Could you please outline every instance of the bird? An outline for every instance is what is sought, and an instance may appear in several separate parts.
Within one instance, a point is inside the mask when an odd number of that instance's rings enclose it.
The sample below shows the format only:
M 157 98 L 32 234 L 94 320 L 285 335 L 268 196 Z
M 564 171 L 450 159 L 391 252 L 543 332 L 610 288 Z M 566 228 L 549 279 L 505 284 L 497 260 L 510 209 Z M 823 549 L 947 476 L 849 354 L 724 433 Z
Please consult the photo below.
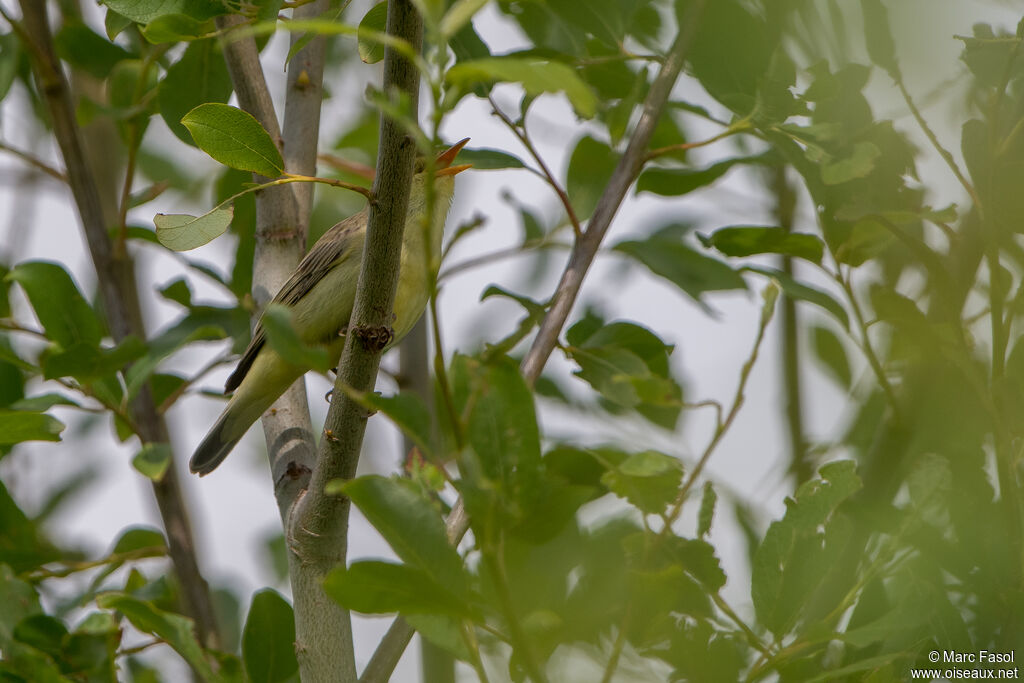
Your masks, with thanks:
M 351 316 L 368 222 L 368 208 L 334 225 L 316 242 L 271 302 L 290 308 L 293 327 L 304 343 L 326 347 L 331 365 L 337 365 L 344 342 L 344 333 Z M 203 477 L 217 468 L 253 424 L 308 368 L 285 359 L 267 343 L 261 317 L 255 327 L 251 340 L 225 385 L 225 394 L 233 392 L 225 408 L 191 457 L 189 467 L 191 472 Z M 387 347 L 393 346 L 414 326 L 425 308 L 429 295 L 426 248 L 434 255 L 433 264 L 440 260 L 444 223 L 453 197 L 455 175 L 469 168 L 471 164 L 453 165 L 456 156 L 470 139 L 465 138 L 437 156 L 434 165 L 434 228 L 427 245 L 423 229 L 427 200 L 427 175 L 421 158 L 412 180 L 401 252 L 399 276 L 394 303 L 393 336 Z

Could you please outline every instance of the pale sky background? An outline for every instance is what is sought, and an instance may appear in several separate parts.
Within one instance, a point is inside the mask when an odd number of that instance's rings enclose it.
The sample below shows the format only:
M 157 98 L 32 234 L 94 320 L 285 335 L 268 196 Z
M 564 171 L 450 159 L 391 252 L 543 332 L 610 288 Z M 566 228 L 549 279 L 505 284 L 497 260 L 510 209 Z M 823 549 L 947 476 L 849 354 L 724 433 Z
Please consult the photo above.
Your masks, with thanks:
M 231 586 L 246 609 L 252 592 L 269 585 L 288 593 L 268 572 L 261 542 L 281 530 L 259 428 L 255 428 L 215 473 L 201 480 L 187 474 L 185 462 L 223 404 L 194 396 L 173 407 L 168 419 L 205 573 L 214 586 Z M 643 323 L 676 348 L 671 360 L 689 401 L 715 399 L 727 405 L 735 390 L 739 369 L 749 353 L 757 323 L 760 280 L 750 292 L 708 297 L 718 316 L 711 318 L 673 286 L 611 254 L 602 254 L 591 271 L 571 320 L 578 318 L 587 302 L 596 302 L 608 316 Z M 30 512 L 55 480 L 92 466 L 100 475 L 86 491 L 65 507 L 49 528 L 56 538 L 100 555 L 129 524 L 160 525 L 148 482 L 129 465 L 138 444 L 116 445 L 105 426 L 80 439 L 80 414 L 56 407 L 53 412 L 68 424 L 62 444 L 26 444 L 0 462 L 0 473 L 17 501 Z M 745 408 L 710 462 L 707 473 L 764 512 L 764 523 L 781 515 L 791 486 L 784 474 L 787 451 L 778 367 L 777 326 L 772 326 L 750 383 Z M 923 97 L 964 70 L 953 34 L 969 34 L 972 22 L 985 21 L 1011 31 L 1020 16 L 1010 2 L 975 0 L 901 0 L 888 3 L 897 30 L 915 50 L 901 55 L 910 87 L 946 146 L 959 158 L 959 125 L 950 122 L 947 100 Z M 64 262 L 84 292 L 92 292 L 95 277 L 68 191 L 53 181 L 43 179 L 34 191 L 35 207 L 19 202 L 11 183 L 22 167 L 9 156 L 0 156 L 0 254 L 16 247 L 16 260 L 44 258 Z M 678 199 L 630 195 L 612 226 L 606 246 L 682 217 L 696 218 L 701 232 L 735 223 L 770 224 L 772 201 L 739 169 L 713 189 Z M 459 244 L 446 265 L 515 244 L 520 237 L 518 217 L 500 197 L 506 190 L 550 219 L 559 209 L 551 190 L 525 171 L 488 171 L 460 174 L 449 229 L 482 212 L 488 225 Z M 525 284 L 519 260 L 509 260 L 466 272 L 446 283 L 440 302 L 446 351 L 472 351 L 482 338 L 499 339 L 516 325 L 521 309 L 505 301 L 479 302 L 480 293 L 492 282 L 523 293 L 550 292 L 555 282 Z M 962 191 L 917 131 L 886 76 L 875 69 L 870 85 L 876 117 L 894 117 L 899 130 L 910 130 L 929 161 L 921 167 L 925 184 L 943 194 L 929 199 L 936 207 L 962 201 Z M 549 166 L 562 178 L 576 139 L 583 132 L 562 96 L 545 96 L 529 119 L 531 133 Z M 491 114 L 487 103 L 469 96 L 446 122 L 441 135 L 449 142 L 470 135 L 471 146 L 499 148 L 527 158 L 519 143 Z M 150 334 L 180 316 L 180 309 L 160 298 L 154 290 L 186 274 L 179 261 L 150 246 L 135 247 Z M 847 421 L 845 395 L 805 356 L 806 425 L 812 440 L 834 437 Z M 653 446 L 691 462 L 703 449 L 712 428 L 711 411 L 689 411 L 674 435 L 661 434 L 638 421 L 624 432 L 638 447 Z M 730 577 L 725 594 L 741 614 L 750 614 L 749 581 L 741 539 L 721 508 L 711 537 Z M 333 95 L 324 110 L 321 149 L 326 149 L 351 114 L 345 104 L 361 97 L 367 80 L 379 81 L 379 67 L 360 67 L 327 84 Z M 624 438 L 622 424 L 600 419 L 585 421 L 542 402 L 540 418 L 548 435 L 590 442 Z M 390 471 L 402 455 L 397 435 L 382 416 L 371 419 L 360 472 Z M 518 30 L 488 7 L 473 22 L 495 54 L 523 44 Z M 394 556 L 356 510 L 351 529 L 350 558 Z M 20 145 L 29 122 L 20 92 L 0 104 L 0 134 L 5 141 Z M 169 193 L 129 214 L 132 223 L 149 225 L 155 212 L 202 210 L 209 198 L 188 198 Z M 180 145 L 156 116 L 146 136 L 185 156 L 189 168 L 205 169 L 212 181 L 219 167 L 199 152 Z M 356 618 L 356 649 L 361 669 L 391 619 Z M 224 272 L 232 259 L 233 237 L 224 237 L 187 255 Z M 283 93 L 282 59 L 287 37 L 279 33 L 265 53 L 264 66 L 276 97 Z M 225 347 L 223 342 L 172 357 L 163 366 L 180 374 L 194 370 Z M 309 376 L 314 427 L 322 425 L 328 381 Z M 416 681 L 417 649 L 411 646 L 393 680 Z M 694 152 L 693 164 L 732 155 L 730 141 Z M 226 302 L 219 291 L 194 278 L 196 300 Z M 703 97 L 693 79 L 683 76 L 675 91 L 691 100 Z M 686 118 L 688 139 L 697 140 L 718 131 Z M 586 519 L 599 519 L 617 506 L 606 501 L 586 508 Z M 495 90 L 497 101 L 512 106 L 519 97 L 514 85 Z M 810 206 L 801 201 L 797 228 L 811 231 Z M 203 387 L 220 390 L 229 367 L 204 380 Z M 548 367 L 565 376 L 570 366 L 556 352 Z M 47 143 L 35 153 L 59 166 L 56 150 Z M 20 320 L 34 320 L 20 293 L 15 302 Z M 356 24 L 367 4 L 356 1 L 345 16 Z M 680 521 L 682 531 L 693 534 L 693 510 Z M 825 320 L 815 309 L 801 306 L 802 314 Z M 575 664 L 573 674 L 586 681 L 589 673 Z M 385 359 L 384 367 L 396 367 L 396 354 Z M 379 390 L 393 391 L 389 380 L 380 381 Z M 561 267 L 565 256 L 555 251 L 552 257 Z M 505 668 L 489 667 L 499 681 Z M 54 390 L 37 384 L 30 393 Z M 850 346 L 856 373 L 860 362 Z M 16 3 L 0 0 L 8 10 Z

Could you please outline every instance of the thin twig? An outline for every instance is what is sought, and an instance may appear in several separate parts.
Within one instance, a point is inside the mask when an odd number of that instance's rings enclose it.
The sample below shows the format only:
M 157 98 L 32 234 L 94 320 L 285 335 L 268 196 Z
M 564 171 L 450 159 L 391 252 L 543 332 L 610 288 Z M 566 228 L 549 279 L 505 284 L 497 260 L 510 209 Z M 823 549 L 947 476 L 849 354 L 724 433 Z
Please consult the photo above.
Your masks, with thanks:
M 570 199 L 532 143 L 525 129 L 525 125 L 518 125 L 505 115 L 489 93 L 487 97 L 492 107 L 493 112 L 521 142 L 539 166 L 541 175 L 556 193 L 564 208 L 578 239 L 582 234 L 582 227 L 573 207 Z
M 67 183 L 68 179 L 66 175 L 57 169 L 52 167 L 29 153 L 0 141 L 0 150 L 5 151 L 17 157 L 31 166 L 37 169 L 63 183 Z
M 642 113 L 632 136 L 597 204 L 586 230 L 578 240 L 557 288 L 551 306 L 529 351 L 521 364 L 521 370 L 528 383 L 533 384 L 539 376 L 551 353 L 579 293 L 583 280 L 620 205 L 642 167 L 648 144 L 678 76 L 696 29 L 705 0 L 697 0 L 690 4 L 680 26 L 680 30 L 645 99 Z

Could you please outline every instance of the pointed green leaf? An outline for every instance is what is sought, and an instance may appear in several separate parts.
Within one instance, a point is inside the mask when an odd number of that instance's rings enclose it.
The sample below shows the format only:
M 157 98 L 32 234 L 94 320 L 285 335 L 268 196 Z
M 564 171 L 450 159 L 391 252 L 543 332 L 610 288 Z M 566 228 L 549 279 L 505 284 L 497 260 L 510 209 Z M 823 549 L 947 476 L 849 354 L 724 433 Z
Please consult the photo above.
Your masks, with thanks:
M 295 621 L 292 607 L 280 594 L 271 589 L 264 589 L 254 593 L 242 635 L 242 656 L 248 678 L 253 683 L 284 683 L 298 672 L 298 664 L 295 651 Z
M 271 178 L 276 178 L 284 172 L 284 163 L 276 144 L 267 132 L 253 116 L 242 110 L 222 103 L 203 103 L 191 110 L 181 119 L 181 123 L 188 129 L 197 145 L 214 159 L 232 168 L 249 171 Z
M 0 445 L 6 445 L 15 444 L 27 441 L 46 441 L 57 442 L 61 440 L 60 435 L 66 426 L 55 418 L 45 413 L 13 410 L 0 410 Z
M 596 112 L 598 99 L 570 66 L 557 62 L 515 57 L 496 57 L 460 62 L 450 68 L 445 77 L 448 83 L 467 90 L 478 83 L 512 82 L 519 83 L 529 95 L 538 96 L 544 93 L 564 92 L 577 114 L 582 118 L 591 118 Z
M 354 562 L 347 569 L 339 568 L 332 571 L 324 582 L 324 591 L 340 604 L 351 610 L 368 614 L 394 613 L 413 614 L 446 614 L 456 616 L 467 616 L 469 610 L 462 601 L 431 578 L 427 572 L 408 565 L 366 560 Z
M 816 235 L 791 232 L 781 227 L 743 226 L 729 226 L 717 230 L 701 241 L 729 256 L 738 257 L 769 253 L 777 253 L 802 258 L 815 263 L 820 263 L 824 250 L 824 243 Z
M 147 443 L 142 448 L 132 459 L 132 466 L 139 472 L 153 481 L 160 482 L 172 461 L 173 454 L 170 445 L 165 443 Z
M 9 272 L 5 279 L 17 282 L 22 286 L 48 338 L 65 348 L 69 348 L 78 343 L 97 347 L 103 334 L 103 328 L 98 317 L 82 295 L 68 273 L 57 263 L 36 261 L 19 264 Z
M 344 484 L 341 489 L 353 502 L 381 534 L 402 560 L 413 568 L 421 570 L 439 585 L 457 595 L 463 595 L 467 586 L 467 579 L 462 559 L 448 541 L 444 523 L 439 510 L 429 501 L 410 482 L 372 475 L 360 477 Z

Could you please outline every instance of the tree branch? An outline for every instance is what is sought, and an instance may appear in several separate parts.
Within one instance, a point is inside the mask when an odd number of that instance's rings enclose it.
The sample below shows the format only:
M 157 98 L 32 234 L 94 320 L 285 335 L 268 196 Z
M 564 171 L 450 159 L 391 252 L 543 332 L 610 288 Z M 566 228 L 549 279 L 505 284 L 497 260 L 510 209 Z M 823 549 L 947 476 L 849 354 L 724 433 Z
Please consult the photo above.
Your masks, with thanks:
M 54 49 L 45 3 L 37 0 L 20 0 L 24 33 L 40 90 L 45 99 L 66 168 L 67 180 L 73 195 L 97 275 L 101 298 L 112 337 L 117 343 L 131 335 L 145 338 L 133 262 L 125 250 L 114 250 L 109 236 L 101 198 L 87 159 L 82 137 L 75 114 L 70 88 Z M 169 553 L 181 586 L 185 612 L 195 620 L 197 634 L 201 641 L 212 647 L 219 646 L 220 639 L 208 585 L 199 570 L 191 527 L 175 467 L 170 467 L 161 481 L 153 483 L 153 490 L 168 539 Z M 141 389 L 131 405 L 131 412 L 141 441 L 153 443 L 171 443 L 166 425 L 157 412 L 148 386 Z
M 373 390 L 381 356 L 391 325 L 399 261 L 416 149 L 414 142 L 404 131 L 400 122 L 382 115 L 378 160 L 364 251 L 352 315 L 341 358 L 336 385 L 308 490 L 297 500 L 287 530 L 288 543 L 310 575 L 320 577 L 339 564 L 343 565 L 346 559 L 349 499 L 326 494 L 325 487 L 330 480 L 351 478 L 355 474 L 367 417 L 362 407 L 348 398 L 347 386 L 363 392 Z M 385 51 L 383 85 L 385 96 L 395 99 L 400 92 L 409 101 L 413 117 L 418 108 L 419 73 L 413 61 L 389 47 Z M 409 43 L 418 55 L 422 41 L 422 20 L 409 0 L 389 0 L 386 32 Z M 304 683 L 324 681 L 356 681 L 354 662 L 348 661 L 343 668 L 324 667 L 311 677 L 303 676 Z
M 224 52 L 241 106 L 255 116 L 282 149 L 288 172 L 309 176 L 315 175 L 321 105 L 325 47 L 323 37 L 315 37 L 293 56 L 288 66 L 284 129 L 281 133 L 252 36 L 235 39 L 228 34 Z M 320 581 L 328 568 L 303 562 L 289 542 L 288 558 L 296 627 L 296 651 L 303 681 L 355 681 L 354 653 L 349 613 L 325 595 Z M 256 195 L 257 218 L 253 292 L 261 309 L 296 268 L 305 251 L 313 189 L 312 184 L 268 188 Z M 261 420 L 268 449 L 276 497 L 285 532 L 288 537 L 296 502 L 308 487 L 316 456 L 304 379 L 298 381 L 277 400 Z M 328 0 L 317 0 L 294 9 L 293 19 L 315 18 L 327 11 Z M 245 21 L 238 16 L 218 19 L 218 27 L 227 30 Z M 292 45 L 303 35 L 292 33 Z
M 540 375 L 554 347 L 578 295 L 584 278 L 615 215 L 627 192 L 642 168 L 650 139 L 676 81 L 697 26 L 697 22 L 705 0 L 697 0 L 690 5 L 679 28 L 679 32 L 654 81 L 644 102 L 642 113 L 628 144 L 600 198 L 586 229 L 578 239 L 558 285 L 552 302 L 529 351 L 521 363 L 521 372 L 531 385 Z

